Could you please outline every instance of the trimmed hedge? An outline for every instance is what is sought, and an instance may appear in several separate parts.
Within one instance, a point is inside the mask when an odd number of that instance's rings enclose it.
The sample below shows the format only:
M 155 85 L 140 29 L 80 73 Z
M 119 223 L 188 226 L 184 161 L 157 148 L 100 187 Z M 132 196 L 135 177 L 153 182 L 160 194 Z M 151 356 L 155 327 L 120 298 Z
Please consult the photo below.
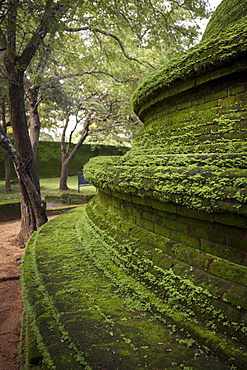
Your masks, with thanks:
M 39 142 L 39 145 L 37 153 L 37 159 L 40 178 L 59 177 L 61 173 L 61 151 L 59 142 Z M 90 158 L 97 156 L 122 155 L 126 153 L 130 149 L 126 147 L 118 147 L 107 145 L 99 145 L 95 146 L 87 144 L 83 144 L 76 155 L 71 164 L 69 171 L 69 175 L 75 175 L 82 170 L 84 166 Z M 2 148 L 0 146 L 0 178 L 5 178 L 4 167 L 4 153 Z M 16 178 L 16 176 L 12 163 L 11 164 L 11 178 Z M 73 148 L 74 144 L 70 147 Z

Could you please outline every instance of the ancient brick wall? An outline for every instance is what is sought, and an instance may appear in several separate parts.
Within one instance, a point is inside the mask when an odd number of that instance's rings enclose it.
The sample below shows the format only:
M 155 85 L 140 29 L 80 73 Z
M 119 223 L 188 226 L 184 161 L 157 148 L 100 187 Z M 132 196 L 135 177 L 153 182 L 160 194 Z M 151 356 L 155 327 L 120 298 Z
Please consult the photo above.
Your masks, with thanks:
M 175 95 L 171 88 L 170 95 L 161 101 L 154 103 L 150 102 L 150 107 L 145 110 L 145 117 L 142 112 L 144 122 L 146 127 L 136 140 L 135 143 L 139 150 L 142 149 L 153 151 L 162 149 L 162 154 L 187 153 L 211 153 L 228 152 L 232 153 L 241 152 L 244 147 L 245 150 L 247 107 L 247 94 L 246 90 L 247 78 L 247 74 L 246 70 L 239 73 L 230 74 L 230 67 L 229 70 L 229 75 L 210 81 L 211 75 L 205 75 L 204 78 L 207 82 L 199 85 L 197 81 L 191 81 L 191 84 L 196 86 L 185 91 L 179 92 Z M 183 91 L 183 85 L 179 87 Z
M 95 234 L 104 235 L 104 244 L 113 254 L 120 253 L 128 273 L 154 292 L 172 307 L 176 306 L 181 314 L 189 306 L 191 318 L 197 317 L 199 326 L 204 325 L 210 332 L 231 340 L 235 338 L 246 347 L 246 330 L 242 328 L 247 318 L 247 151 L 247 106 L 246 19 L 233 24 L 230 33 L 222 33 L 220 38 L 207 38 L 191 51 L 154 72 L 143 81 L 133 95 L 133 108 L 144 124 L 144 128 L 135 139 L 131 150 L 122 157 L 94 158 L 86 165 L 85 175 L 98 189 L 98 195 L 86 206 L 86 212 Z M 193 327 L 187 327 L 187 331 L 202 344 L 207 335 L 195 333 Z M 187 303 L 190 283 L 198 293 L 193 293 L 193 303 Z M 214 354 L 221 356 L 211 345 L 209 337 L 205 340 Z M 111 239 L 119 243 L 116 251 L 111 246 Z M 174 300 L 174 293 L 179 299 L 179 309 Z M 169 281 L 162 277 L 173 276 Z M 240 369 L 242 359 L 237 361 Z M 230 0 L 223 2 L 229 6 Z M 175 287 L 176 293 L 169 289 Z

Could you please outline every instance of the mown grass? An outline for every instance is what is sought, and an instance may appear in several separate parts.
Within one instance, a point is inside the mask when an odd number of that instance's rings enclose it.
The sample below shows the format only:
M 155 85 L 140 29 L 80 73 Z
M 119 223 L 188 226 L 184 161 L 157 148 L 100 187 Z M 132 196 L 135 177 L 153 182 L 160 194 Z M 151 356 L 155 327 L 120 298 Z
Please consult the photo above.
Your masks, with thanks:
M 70 190 L 64 191 L 59 191 L 59 178 L 44 178 L 40 179 L 41 189 L 41 193 L 43 200 L 47 196 L 55 196 L 59 197 L 63 194 L 78 194 L 78 183 L 77 176 L 69 176 L 67 184 Z M 20 191 L 19 187 L 18 182 L 13 182 L 11 185 L 11 191 L 6 193 L 5 186 L 5 180 L 0 179 L 0 204 L 16 202 L 20 201 Z M 80 193 L 84 195 L 94 195 L 96 191 L 95 187 L 91 186 L 85 186 L 80 188 Z

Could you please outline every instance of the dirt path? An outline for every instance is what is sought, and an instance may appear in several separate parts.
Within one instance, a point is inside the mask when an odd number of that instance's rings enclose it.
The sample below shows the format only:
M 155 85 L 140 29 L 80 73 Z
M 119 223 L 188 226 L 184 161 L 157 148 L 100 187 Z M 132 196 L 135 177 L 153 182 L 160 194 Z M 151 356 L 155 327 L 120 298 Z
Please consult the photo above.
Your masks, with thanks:
M 9 280 L 0 282 L 0 369 L 9 370 L 15 370 L 20 369 L 20 363 L 18 360 L 18 349 L 20 330 L 20 319 L 23 308 L 20 280 Z M 20 258 L 23 253 L 24 249 L 14 245 L 13 241 L 20 229 L 20 220 L 0 223 L 0 279 L 9 276 L 16 276 L 20 275 Z
M 21 325 L 21 316 L 23 308 L 23 301 L 20 280 L 13 280 L 1 281 L 1 278 L 11 276 L 16 276 L 20 275 L 20 258 L 24 251 L 24 249 L 16 246 L 13 241 L 19 232 L 20 228 L 20 220 L 12 221 L 0 223 L 0 370 L 19 370 L 21 366 L 18 357 L 18 349 Z M 53 217 L 52 215 L 49 219 Z

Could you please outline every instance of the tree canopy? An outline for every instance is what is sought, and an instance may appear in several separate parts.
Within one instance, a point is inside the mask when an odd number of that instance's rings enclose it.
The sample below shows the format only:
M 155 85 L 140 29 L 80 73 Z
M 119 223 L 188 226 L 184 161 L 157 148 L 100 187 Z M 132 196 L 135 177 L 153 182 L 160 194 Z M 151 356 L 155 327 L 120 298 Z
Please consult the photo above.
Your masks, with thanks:
M 37 165 L 35 159 L 36 146 L 39 135 L 40 121 L 57 121 L 59 112 L 61 118 L 72 112 L 77 112 L 79 106 L 86 119 L 84 128 L 90 129 L 88 122 L 95 125 L 96 131 L 100 132 L 99 123 L 109 124 L 108 120 L 117 123 L 125 118 L 127 122 L 132 122 L 126 108 L 129 93 L 133 90 L 137 81 L 148 71 L 156 68 L 164 61 L 193 45 L 200 29 L 195 21 L 208 15 L 206 0 L 168 0 L 163 2 L 156 0 L 111 0 L 0 0 L 0 69 L 2 87 L 8 87 L 7 95 L 9 102 L 10 121 L 13 128 L 16 156 L 10 144 L 6 145 L 5 138 L 1 131 L 0 144 L 8 150 L 13 160 L 17 159 L 15 165 L 19 177 L 22 193 L 22 229 L 30 228 L 31 232 L 46 221 L 42 201 L 35 196 L 35 192 L 40 193 Z M 30 131 L 27 116 L 27 98 L 29 103 Z M 41 119 L 38 109 L 40 102 L 43 103 Z M 120 87 L 123 83 L 129 87 L 124 89 Z M 117 118 L 122 109 L 123 115 Z M 20 163 L 23 168 L 20 172 Z

